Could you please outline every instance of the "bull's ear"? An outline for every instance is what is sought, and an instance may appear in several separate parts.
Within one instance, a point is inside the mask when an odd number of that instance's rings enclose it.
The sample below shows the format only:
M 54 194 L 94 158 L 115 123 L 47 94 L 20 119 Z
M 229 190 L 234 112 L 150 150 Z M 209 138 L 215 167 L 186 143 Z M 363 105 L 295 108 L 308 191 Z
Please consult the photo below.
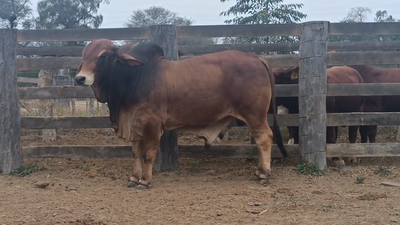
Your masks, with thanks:
M 126 53 L 122 52 L 119 52 L 118 57 L 118 59 L 117 60 L 123 63 L 127 63 L 131 66 L 140 66 L 144 64 L 143 62 L 137 59 L 136 59 L 130 55 Z

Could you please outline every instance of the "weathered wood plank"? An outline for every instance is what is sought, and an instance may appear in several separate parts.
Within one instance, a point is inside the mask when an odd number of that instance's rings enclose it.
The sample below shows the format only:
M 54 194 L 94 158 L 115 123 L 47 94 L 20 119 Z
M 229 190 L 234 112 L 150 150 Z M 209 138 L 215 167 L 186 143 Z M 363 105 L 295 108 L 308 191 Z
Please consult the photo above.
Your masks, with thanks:
M 157 154 L 153 167 L 154 171 L 160 172 L 165 171 L 175 171 L 178 167 L 178 146 L 177 131 L 165 131 L 162 135 L 160 142 L 159 148 Z M 150 26 L 150 41 L 155 43 L 161 46 L 164 51 L 164 55 L 165 59 L 169 60 L 178 61 L 178 43 L 176 27 L 173 25 L 158 25 L 156 26 Z
M 329 42 L 328 45 L 328 50 L 345 51 L 398 51 L 400 48 L 400 41 L 356 41 L 352 42 Z
M 329 22 L 308 22 L 302 24 L 302 29 L 300 42 L 299 55 L 300 56 L 299 63 L 300 68 L 299 75 L 299 146 L 302 159 L 309 163 L 317 165 L 321 169 L 325 169 L 327 165 L 326 160 L 326 88 L 327 81 L 326 68 L 327 47 L 329 34 Z
M 194 45 L 180 46 L 179 49 L 184 55 L 191 54 L 199 55 L 227 50 L 236 50 L 244 52 L 265 52 L 288 51 L 298 51 L 299 47 L 299 43 L 278 43 L 276 44 L 224 44 L 202 45 Z
M 141 28 L 123 28 L 101 29 L 74 29 L 34 30 L 18 30 L 18 42 L 31 42 L 54 41 L 86 41 L 101 38 L 105 38 L 115 40 L 149 39 L 150 35 L 148 27 Z M 300 28 L 301 24 L 296 24 L 276 24 L 254 25 L 223 25 L 201 26 L 181 26 L 177 27 L 177 34 L 178 38 L 209 37 L 239 37 L 262 36 L 298 36 L 300 33 Z M 399 23 L 330 23 L 330 35 L 368 35 L 372 34 L 381 35 L 387 35 L 400 34 Z
M 371 52 L 348 52 L 328 53 L 328 66 L 341 65 L 362 65 L 366 64 L 377 65 L 397 64 L 400 60 L 400 52 Z M 81 61 L 81 57 L 50 57 L 46 58 L 29 58 L 17 59 L 17 71 L 27 71 L 45 69 L 77 69 Z M 262 55 L 269 60 L 273 67 L 297 66 L 299 63 L 299 55 L 292 54 L 294 55 Z M 179 59 L 190 58 L 194 56 L 183 56 Z
M 355 125 L 353 126 L 364 125 L 387 125 L 389 126 L 400 125 L 400 112 L 388 112 L 384 113 L 376 112 L 370 112 L 366 113 L 332 113 L 328 114 L 326 122 L 327 126 L 350 126 Z
M 106 128 L 111 128 L 111 123 L 108 116 L 97 116 L 95 117 L 21 117 L 21 127 L 24 129 L 77 129 Z
M 20 71 L 24 71 L 39 70 L 44 69 L 48 70 L 53 69 L 77 69 L 79 65 L 81 62 L 81 57 L 48 57 L 44 58 L 27 58 L 17 59 L 17 70 Z
M 389 96 L 400 95 L 400 83 L 365 83 L 361 84 L 327 84 L 327 96 Z M 281 91 L 285 94 L 290 94 L 287 92 Z
M 400 95 L 400 83 L 388 84 L 384 83 L 376 84 L 327 84 L 327 96 L 383 96 Z M 93 98 L 95 97 L 92 90 L 87 88 L 74 86 L 65 86 L 61 87 L 48 87 L 38 88 L 34 87 L 26 88 L 18 88 L 19 99 L 25 100 L 30 99 L 51 99 L 74 98 Z M 276 85 L 276 97 L 294 97 L 298 96 L 298 85 L 293 84 L 283 85 Z
M 328 53 L 328 66 L 343 65 L 379 65 L 398 64 L 400 61 L 400 51 L 377 52 L 369 51 L 365 51 L 361 52 L 346 52 Z
M 246 52 L 265 52 L 288 51 L 299 51 L 299 43 L 278 43 L 276 44 L 224 44 L 202 45 L 195 45 L 179 46 L 179 50 L 185 55 L 193 54 L 198 55 L 222 51 L 225 50 L 236 50 Z M 329 42 L 328 46 L 328 50 L 345 51 L 396 51 L 400 49 L 400 41 L 361 41 L 357 42 Z M 49 56 L 61 57 L 66 56 L 81 56 L 84 46 L 73 46 L 71 47 L 23 47 L 17 48 L 17 55 L 26 55 Z
M 32 99 L 51 99 L 74 98 L 95 98 L 92 88 L 73 86 L 66 86 L 60 87 L 54 86 L 52 87 L 46 87 L 38 88 L 34 87 L 18 88 L 18 93 L 19 99 L 25 100 Z
M 111 128 L 111 124 L 107 116 L 101 116 L 97 117 L 21 117 L 21 127 L 24 129 L 80 129 L 103 128 Z M 326 126 L 346 126 L 351 125 L 355 126 L 362 125 L 385 125 L 389 126 L 394 125 L 400 125 L 400 112 L 392 112 L 388 113 L 376 112 L 370 112 L 366 113 L 327 113 Z M 276 116 L 280 126 L 299 126 L 299 119 L 298 114 L 280 114 Z M 273 120 L 272 116 L 268 114 L 268 123 L 272 124 Z
M 300 33 L 300 24 L 291 23 L 293 24 L 273 24 L 251 25 L 216 25 L 194 26 L 176 26 L 177 34 L 178 38 L 196 38 L 203 37 L 201 38 L 218 37 L 245 37 L 268 36 L 298 36 Z
M 132 148 L 129 144 L 122 146 L 24 146 L 22 152 L 24 159 L 31 158 L 55 158 L 59 157 L 66 158 L 116 158 L 133 157 Z M 242 146 L 238 145 L 228 146 L 213 145 L 210 149 L 205 149 L 204 146 L 179 145 L 178 148 L 179 157 L 184 158 L 258 158 L 258 151 L 255 145 L 248 145 Z M 286 145 L 286 148 L 290 157 L 297 157 L 298 153 L 298 149 L 297 145 Z M 273 144 L 272 149 L 272 157 L 277 158 L 281 158 L 282 156 L 277 146 Z
M 387 157 L 400 156 L 400 143 L 359 143 L 355 144 L 343 143 L 338 144 L 327 144 L 327 157 Z
M 16 58 L 17 34 L 16 30 L 10 29 L 0 29 L 0 173 L 3 173 L 7 174 L 21 166 L 21 133 L 20 114 L 17 91 L 17 87 Z
M 61 57 L 64 56 L 81 56 L 82 52 L 84 48 L 83 46 L 72 46 L 68 47 L 25 47 L 17 48 L 17 55 L 28 55 L 47 56 Z
M 38 82 L 38 78 L 34 78 L 22 77 L 18 77 L 17 80 L 18 83 L 30 83 L 37 84 Z
M 370 34 L 377 35 L 396 35 L 400 34 L 400 24 L 399 22 L 381 23 L 371 22 L 367 22 L 365 23 L 330 23 L 329 31 L 329 35 L 333 36 L 348 35 L 372 35 Z
M 118 158 L 133 157 L 132 150 L 130 145 L 123 145 L 119 146 L 22 146 L 22 156 L 24 159 L 33 158 Z M 327 157 L 400 157 L 400 143 L 359 143 L 355 144 L 343 143 L 338 144 L 327 144 Z M 213 145 L 210 149 L 206 149 L 202 146 L 179 145 L 178 151 L 181 158 L 258 158 L 258 153 L 255 145 L 233 145 L 229 146 Z M 298 157 L 298 145 L 285 145 L 290 157 Z M 276 144 L 272 145 L 272 157 L 277 158 L 282 157 Z
M 101 29 L 60 29 L 38 30 L 18 30 L 17 35 L 17 42 L 34 42 L 57 41 L 90 41 L 94 39 L 105 38 L 112 40 L 121 40 L 144 39 L 148 39 L 150 36 L 149 30 L 147 27 L 139 28 L 123 28 Z

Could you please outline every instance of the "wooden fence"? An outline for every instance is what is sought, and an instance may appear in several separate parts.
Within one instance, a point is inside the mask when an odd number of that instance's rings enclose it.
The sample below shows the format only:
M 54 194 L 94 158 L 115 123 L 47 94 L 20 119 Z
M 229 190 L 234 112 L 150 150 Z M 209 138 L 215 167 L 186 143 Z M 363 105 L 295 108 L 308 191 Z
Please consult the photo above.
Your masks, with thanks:
M 300 24 L 193 26 L 157 26 L 145 28 L 130 28 L 83 30 L 2 30 L 1 43 L 9 43 L 0 49 L 7 58 L 0 58 L 0 63 L 5 62 L 9 67 L 0 66 L 0 74 L 13 73 L 0 81 L 8 84 L 11 89 L 15 89 L 15 94 L 0 96 L 0 104 L 12 106 L 20 99 L 94 98 L 91 88 L 72 87 L 16 88 L 16 78 L 15 71 L 25 71 L 45 69 L 76 69 L 80 62 L 81 47 L 17 48 L 17 42 L 78 41 L 88 41 L 99 38 L 118 40 L 150 39 L 163 46 L 170 58 L 177 55 L 178 49 L 176 43 L 177 38 L 247 37 L 260 36 L 300 36 L 300 43 L 265 44 L 251 45 L 247 44 L 229 45 L 182 46 L 178 48 L 185 55 L 197 55 L 229 49 L 235 49 L 247 52 L 282 51 L 299 51 L 299 54 L 285 55 L 266 55 L 274 67 L 300 65 L 299 85 L 277 85 L 276 97 L 286 97 L 299 96 L 299 105 L 303 106 L 298 114 L 278 115 L 279 126 L 300 126 L 300 145 L 286 145 L 291 157 L 301 154 L 302 158 L 322 168 L 326 168 L 326 157 L 351 157 L 400 156 L 400 143 L 350 144 L 326 144 L 325 126 L 365 125 L 400 125 L 400 113 L 342 113 L 326 114 L 325 96 L 343 96 L 400 95 L 400 84 L 326 84 L 326 66 L 338 65 L 393 64 L 400 64 L 400 41 L 328 42 L 329 36 L 353 35 L 400 35 L 400 23 L 362 23 L 356 24 L 334 23 L 316 21 Z M 20 117 L 14 108 L 7 115 L 0 112 L 0 121 L 6 123 L 4 118 L 20 121 L 0 128 L 0 132 L 7 132 L 12 134 L 0 140 L 5 144 L 0 144 L 0 169 L 7 171 L 18 166 L 20 162 L 20 129 L 59 129 L 110 128 L 109 117 Z M 213 146 L 208 151 L 201 146 L 176 146 L 176 134 L 172 133 L 163 140 L 159 154 L 172 155 L 174 165 L 165 166 L 171 159 L 158 161 L 158 170 L 173 170 L 177 165 L 176 155 L 170 153 L 178 151 L 181 157 L 257 157 L 258 153 L 255 145 L 237 146 Z M 124 157 L 132 155 L 130 146 L 55 146 L 50 147 L 22 147 L 22 157 Z M 273 155 L 278 158 L 280 154 L 274 144 Z M 348 52 L 327 53 L 328 49 Z M 15 55 L 32 57 L 15 59 Z M 9 148 L 11 142 L 15 148 Z M 39 56 L 55 56 L 43 58 Z M 167 36 L 164 32 L 170 32 Z

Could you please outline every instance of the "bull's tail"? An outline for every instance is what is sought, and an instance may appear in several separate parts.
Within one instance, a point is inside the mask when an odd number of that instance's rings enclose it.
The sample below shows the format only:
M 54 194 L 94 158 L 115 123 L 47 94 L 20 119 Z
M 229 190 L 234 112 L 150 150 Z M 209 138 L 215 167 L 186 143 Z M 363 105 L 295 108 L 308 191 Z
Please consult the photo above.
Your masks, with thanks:
M 276 116 L 277 112 L 277 110 L 274 90 L 275 92 L 275 84 L 273 72 L 271 68 L 271 67 L 267 61 L 261 57 L 258 57 L 259 59 L 263 64 L 267 70 L 269 77 L 269 78 L 271 85 L 271 90 L 272 94 L 271 101 L 273 112 L 273 118 L 274 122 L 273 125 L 273 129 L 274 137 L 278 146 L 283 157 L 286 158 L 288 157 L 288 154 L 283 143 L 283 141 L 280 130 L 278 125 Z

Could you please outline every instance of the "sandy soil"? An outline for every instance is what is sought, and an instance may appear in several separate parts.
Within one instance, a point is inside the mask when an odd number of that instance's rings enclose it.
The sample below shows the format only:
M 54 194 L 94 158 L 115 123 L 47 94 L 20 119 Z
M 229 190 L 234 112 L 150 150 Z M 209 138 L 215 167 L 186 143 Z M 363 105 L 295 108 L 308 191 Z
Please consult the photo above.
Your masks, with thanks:
M 285 224 L 400 224 L 400 187 L 381 186 L 382 181 L 400 182 L 400 160 L 396 158 L 379 158 L 363 159 L 360 164 L 338 169 L 331 167 L 320 177 L 298 174 L 296 169 L 297 159 L 290 159 L 272 166 L 273 170 L 269 185 L 261 186 L 253 179 L 252 175 L 256 169 L 257 160 L 251 161 L 244 159 L 180 159 L 179 169 L 174 172 L 155 174 L 152 189 L 142 191 L 126 188 L 126 182 L 130 174 L 132 159 L 59 159 L 25 159 L 24 166 L 36 163 L 41 170 L 23 178 L 7 175 L 0 175 L 0 224 L 98 224 Z M 70 144 L 120 144 L 121 140 L 104 130 L 78 131 L 59 131 L 60 137 L 53 145 Z M 221 143 L 249 143 L 247 130 L 237 130 L 230 135 L 231 140 Z M 24 132 L 23 145 L 50 145 L 42 142 L 34 132 Z M 200 144 L 204 142 L 188 135 L 184 135 L 179 139 L 180 144 Z M 395 136 L 389 132 L 377 140 L 390 141 Z M 356 183 L 357 176 L 365 178 L 363 183 Z M 344 133 L 340 139 L 345 140 Z

